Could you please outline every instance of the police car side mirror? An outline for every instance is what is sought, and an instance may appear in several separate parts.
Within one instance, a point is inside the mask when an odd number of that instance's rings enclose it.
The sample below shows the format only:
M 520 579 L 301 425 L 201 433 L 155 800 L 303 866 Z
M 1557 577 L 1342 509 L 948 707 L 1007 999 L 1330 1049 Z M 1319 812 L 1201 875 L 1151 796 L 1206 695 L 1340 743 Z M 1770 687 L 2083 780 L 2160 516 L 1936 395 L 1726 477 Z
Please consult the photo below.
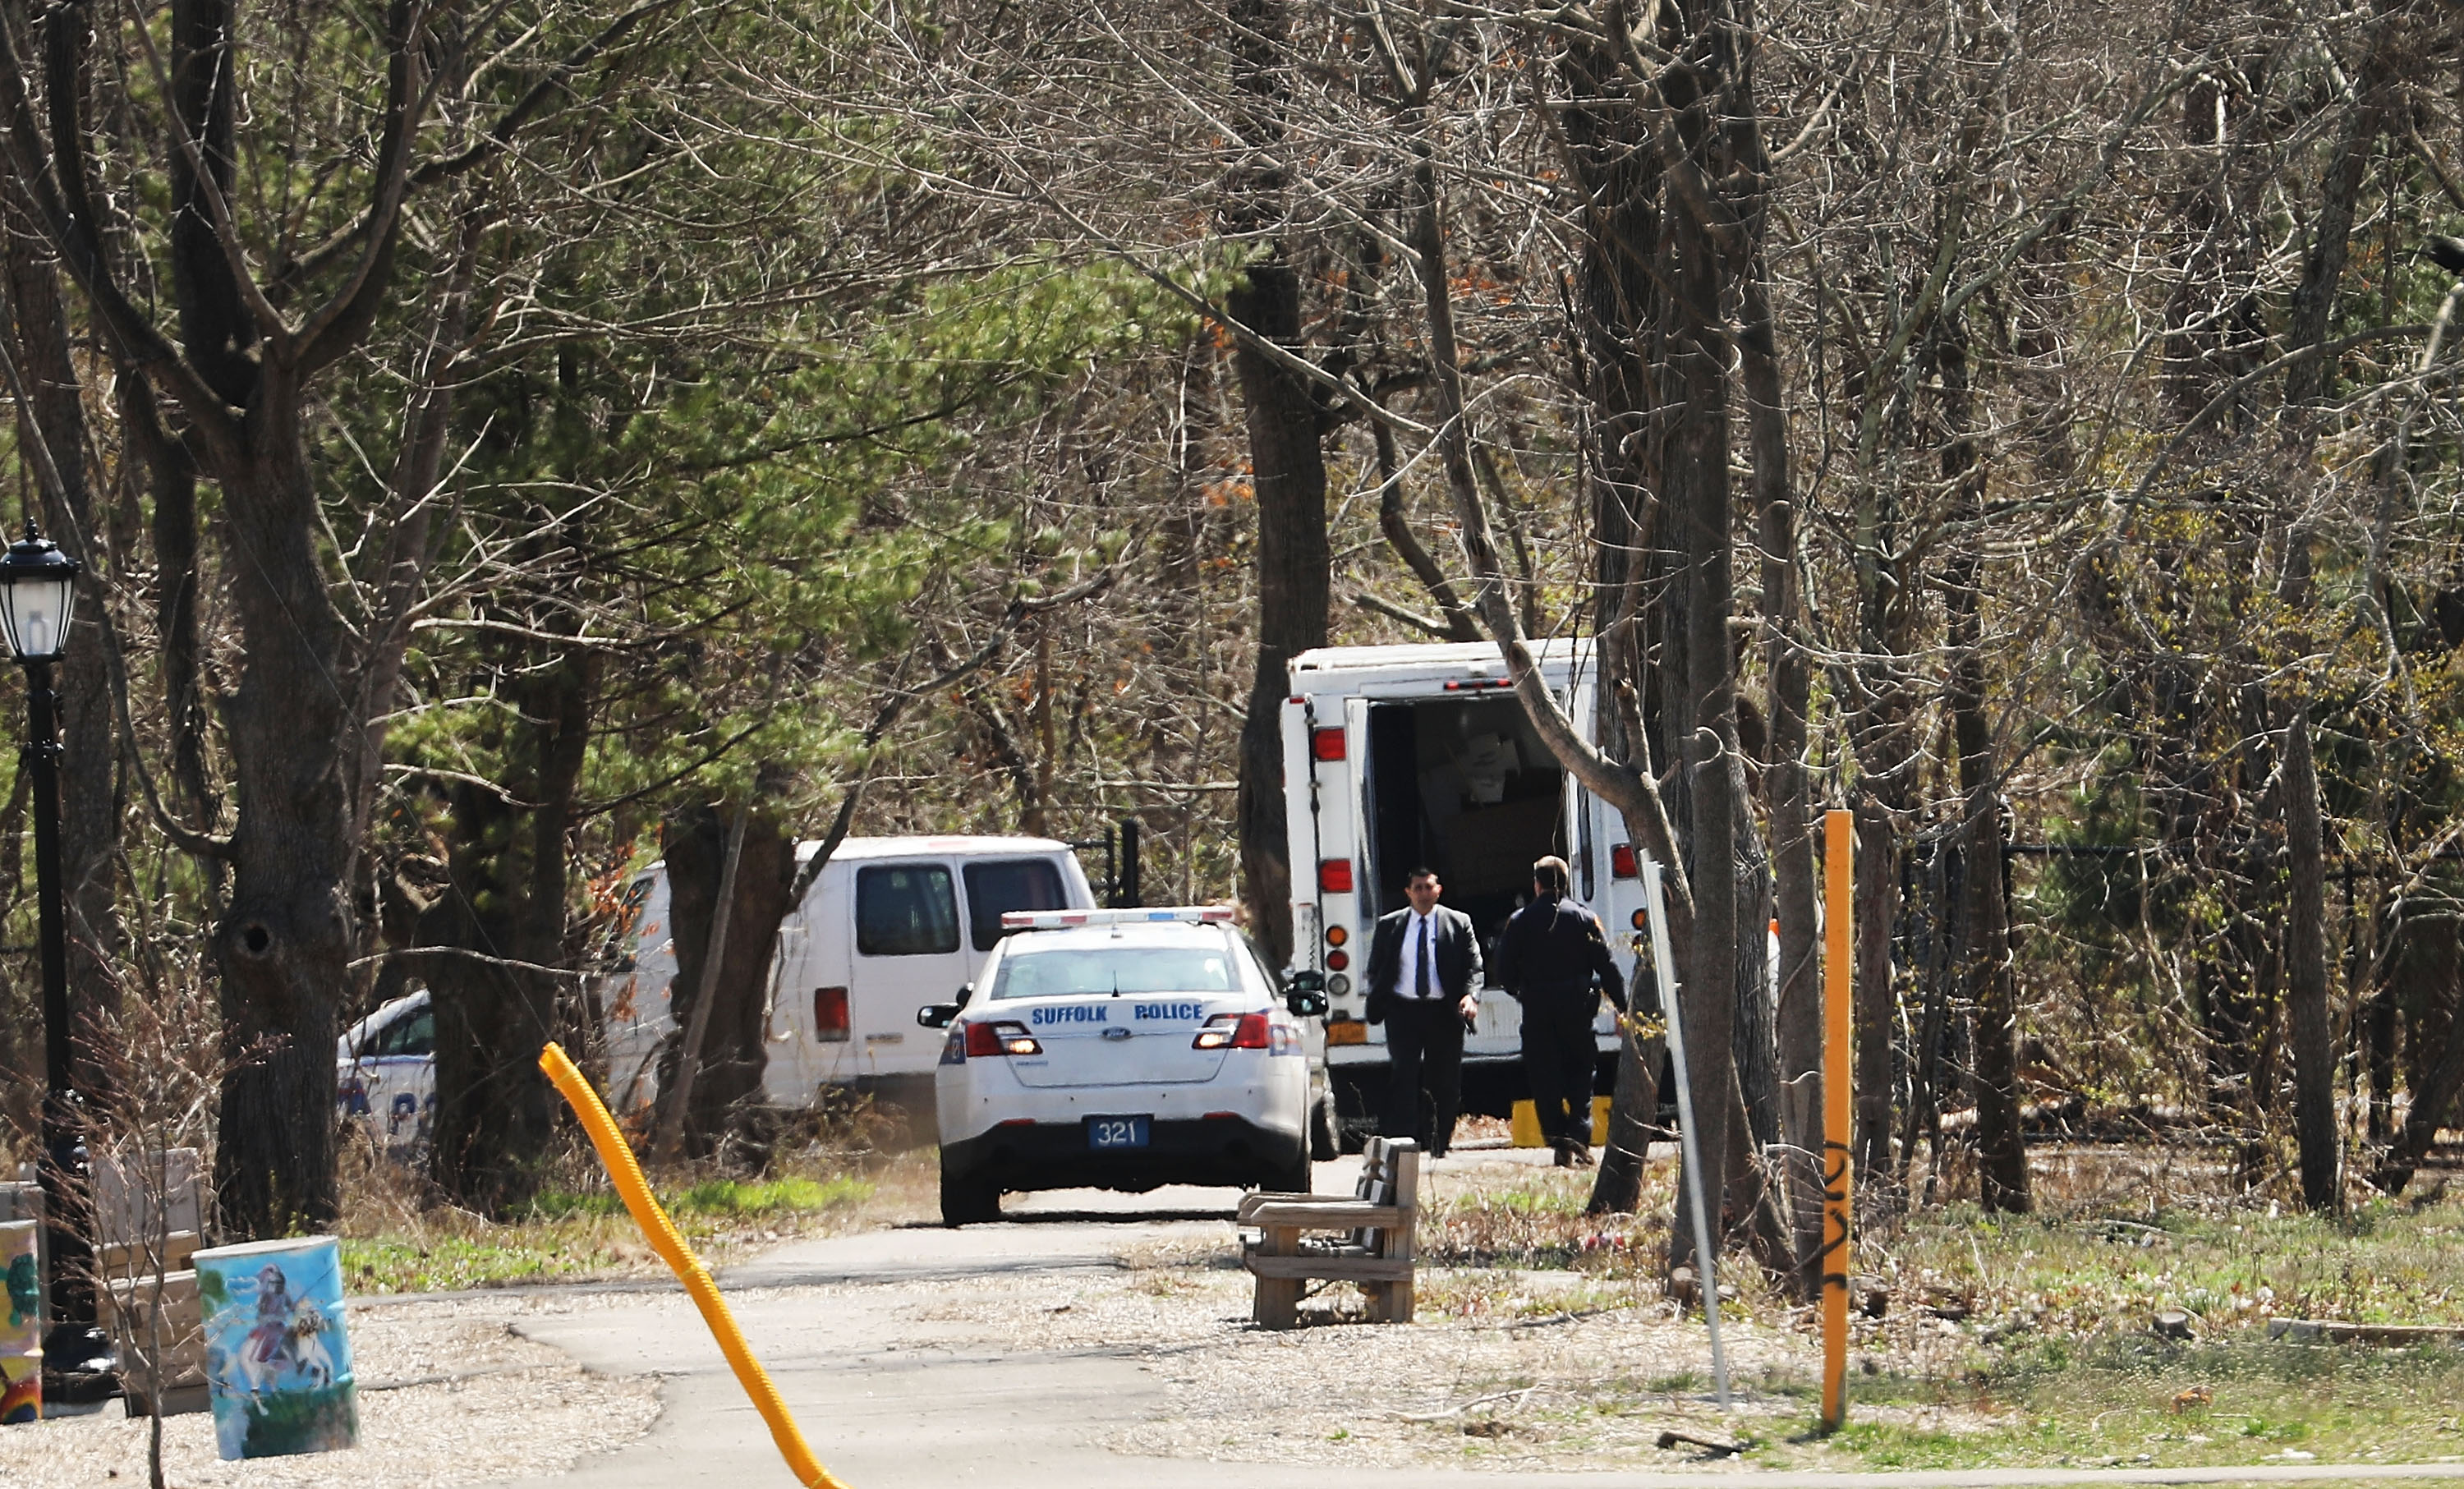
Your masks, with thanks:
M 1287 995 L 1286 1001 L 1288 1009 L 1295 1017 L 1304 1018 L 1324 1017 L 1331 1007 L 1328 997 L 1322 992 L 1307 989 L 1295 989 Z
M 918 1009 L 915 1018 L 920 1026 L 933 1029 L 946 1028 L 957 1016 L 960 1011 L 960 1005 L 953 1003 L 925 1004 Z

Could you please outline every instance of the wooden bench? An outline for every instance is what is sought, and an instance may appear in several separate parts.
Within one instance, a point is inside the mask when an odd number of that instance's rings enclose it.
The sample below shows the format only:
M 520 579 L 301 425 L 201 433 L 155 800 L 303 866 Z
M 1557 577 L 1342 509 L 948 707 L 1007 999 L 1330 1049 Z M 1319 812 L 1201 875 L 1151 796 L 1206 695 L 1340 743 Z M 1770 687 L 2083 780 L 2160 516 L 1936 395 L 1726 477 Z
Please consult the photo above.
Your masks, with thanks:
M 1366 1293 L 1373 1322 L 1410 1323 L 1414 1309 L 1414 1251 L 1419 1151 L 1414 1140 L 1372 1138 L 1367 1147 L 1354 1198 L 1261 1193 L 1245 1196 L 1238 1209 L 1238 1225 L 1260 1234 L 1243 1247 L 1243 1267 L 1257 1278 L 1252 1317 L 1262 1328 L 1294 1327 L 1305 1286 L 1309 1281 L 1352 1281 Z M 1349 1233 L 1338 1237 L 1314 1233 Z

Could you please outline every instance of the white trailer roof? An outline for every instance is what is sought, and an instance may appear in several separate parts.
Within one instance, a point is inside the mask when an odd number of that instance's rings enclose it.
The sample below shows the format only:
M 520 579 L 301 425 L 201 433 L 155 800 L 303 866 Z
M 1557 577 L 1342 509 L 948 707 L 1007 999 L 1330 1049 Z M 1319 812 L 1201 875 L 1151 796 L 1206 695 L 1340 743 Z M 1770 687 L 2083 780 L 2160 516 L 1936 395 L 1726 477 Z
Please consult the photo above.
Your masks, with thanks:
M 1299 653 L 1287 664 L 1294 692 L 1323 691 L 1362 680 L 1403 680 L 1447 676 L 1505 677 L 1507 668 L 1498 648 L 1487 642 L 1323 647 Z M 1571 668 L 1588 664 L 1594 647 L 1590 639 L 1558 638 L 1532 645 L 1545 672 L 1558 677 Z

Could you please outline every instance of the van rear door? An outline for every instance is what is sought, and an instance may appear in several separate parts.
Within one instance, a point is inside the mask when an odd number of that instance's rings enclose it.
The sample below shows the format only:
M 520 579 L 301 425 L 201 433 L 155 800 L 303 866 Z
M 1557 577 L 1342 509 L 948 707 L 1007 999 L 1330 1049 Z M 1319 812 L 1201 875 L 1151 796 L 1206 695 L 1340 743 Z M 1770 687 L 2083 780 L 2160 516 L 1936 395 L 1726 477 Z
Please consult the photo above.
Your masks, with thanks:
M 1003 937 L 1001 915 L 1014 911 L 1075 909 L 1062 865 L 1050 856 L 972 859 L 963 863 L 961 873 L 967 909 L 971 950 L 979 956 L 991 951 Z
M 914 1026 L 915 1010 L 925 1004 L 953 1000 L 979 959 L 969 950 L 958 900 L 958 877 L 948 860 L 935 858 L 856 862 L 852 873 L 853 958 L 844 1019 L 860 1040 L 854 1076 L 873 1076 L 902 1072 L 930 1072 L 938 1051 L 939 1040 L 921 1034 Z M 841 1017 L 834 1007 L 826 1011 L 833 1023 Z

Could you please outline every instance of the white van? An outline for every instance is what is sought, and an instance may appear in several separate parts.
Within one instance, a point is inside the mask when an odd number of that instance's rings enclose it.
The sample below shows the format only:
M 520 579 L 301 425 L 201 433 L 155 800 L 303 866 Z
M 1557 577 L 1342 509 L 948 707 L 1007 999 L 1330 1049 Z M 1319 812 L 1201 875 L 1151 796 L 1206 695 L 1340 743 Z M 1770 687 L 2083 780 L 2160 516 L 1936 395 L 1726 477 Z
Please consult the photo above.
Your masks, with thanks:
M 929 1110 L 941 1040 L 915 1023 L 919 1008 L 954 1001 L 1005 933 L 1001 916 L 1014 911 L 1094 909 L 1093 890 L 1069 845 L 1037 837 L 847 838 L 781 928 L 772 972 L 765 1089 L 772 1102 L 790 1106 L 811 1106 L 825 1086 L 880 1094 L 914 1110 Z M 806 862 L 818 844 L 799 847 L 799 863 Z
M 1330 1000 L 1328 1045 L 1342 1140 L 1349 1150 L 1373 1128 L 1387 1078 L 1383 1029 L 1362 1022 L 1364 971 L 1376 918 L 1404 905 L 1403 879 L 1417 865 L 1437 870 L 1446 905 L 1471 916 L 1494 987 L 1494 943 L 1509 916 L 1531 897 L 1531 865 L 1546 853 L 1563 856 L 1572 866 L 1574 896 L 1603 918 L 1622 973 L 1633 975 L 1632 933 L 1644 926 L 1639 849 L 1627 842 L 1622 818 L 1564 772 L 1531 728 L 1496 648 L 1482 643 L 1317 648 L 1293 657 L 1281 722 L 1292 878 L 1293 970 L 1320 972 Z M 1464 1110 L 1501 1114 L 1521 1091 L 1519 1004 L 1507 996 L 1485 996 L 1465 1050 Z M 1594 728 L 1595 679 L 1590 643 L 1560 641 L 1537 646 L 1543 678 L 1586 734 Z M 1617 1040 L 1605 1002 L 1597 1027 L 1604 1077 L 1613 1066 Z
M 929 1105 L 939 1040 L 917 1030 L 914 1012 L 927 1004 L 953 1000 L 1001 933 L 1001 916 L 1012 910 L 1093 909 L 1091 886 L 1068 844 L 1033 837 L 847 838 L 781 927 L 772 957 L 767 1013 L 766 1095 L 781 1106 L 810 1106 L 825 1085 L 879 1092 L 921 1111 Z M 629 951 L 597 991 L 610 1070 L 610 1098 L 620 1111 L 647 1106 L 656 1097 L 658 1056 L 676 1028 L 671 996 L 676 965 L 665 865 L 659 862 L 638 874 L 627 894 L 619 943 Z M 809 841 L 797 847 L 800 867 L 820 846 Z

